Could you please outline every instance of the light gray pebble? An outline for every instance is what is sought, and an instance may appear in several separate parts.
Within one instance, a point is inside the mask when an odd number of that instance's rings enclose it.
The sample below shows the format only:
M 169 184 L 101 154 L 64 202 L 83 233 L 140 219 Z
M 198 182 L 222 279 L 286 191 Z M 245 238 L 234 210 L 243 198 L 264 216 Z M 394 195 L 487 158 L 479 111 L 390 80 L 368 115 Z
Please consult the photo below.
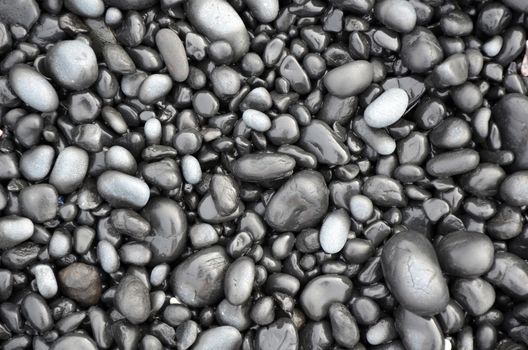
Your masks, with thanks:
M 153 287 L 157 287 L 163 284 L 167 278 L 168 275 L 170 271 L 170 267 L 169 265 L 164 263 L 165 264 L 160 264 L 155 266 L 151 271 L 150 279 L 150 283 Z
M 75 146 L 70 146 L 62 150 L 57 157 L 49 178 L 49 183 L 55 187 L 59 194 L 64 194 L 71 193 L 81 185 L 88 171 L 89 160 L 88 153 L 84 150 Z
M 198 249 L 204 248 L 213 245 L 219 241 L 219 237 L 217 232 L 212 225 L 205 223 L 199 223 L 192 226 L 189 231 L 189 236 L 192 246 Z
M 65 0 L 64 5 L 67 9 L 79 16 L 84 17 L 95 18 L 100 17 L 104 13 L 105 7 L 103 0 Z
M 29 66 L 24 64 L 18 64 L 9 70 L 9 83 L 14 92 L 21 100 L 32 108 L 41 112 L 51 112 L 56 110 L 59 105 L 59 99 L 56 91 L 52 85 L 48 82 L 44 76 Z
M 67 255 L 71 252 L 72 248 L 72 238 L 69 233 L 64 230 L 60 229 L 55 231 L 51 237 L 48 246 L 48 251 L 50 256 L 54 258 L 61 258 Z
M 107 169 L 120 171 L 131 175 L 135 174 L 137 170 L 137 164 L 135 159 L 133 155 L 125 148 L 121 146 L 116 145 L 109 148 L 105 155 L 105 161 Z
M 120 259 L 115 247 L 109 242 L 105 240 L 101 240 L 97 245 L 97 253 L 98 259 L 102 269 L 106 272 L 110 274 L 115 272 L 119 269 L 120 265 Z
M 373 128 L 383 128 L 393 124 L 401 118 L 407 109 L 409 99 L 405 90 L 397 88 L 387 90 L 367 106 L 364 112 L 364 117 L 366 124 Z
M 120 281 L 117 287 L 114 298 L 115 308 L 133 324 L 140 324 L 146 321 L 150 315 L 151 305 L 148 288 L 141 279 L 133 275 L 125 275 Z
M 187 183 L 194 185 L 198 184 L 202 178 L 202 173 L 201 166 L 198 160 L 194 156 L 190 155 L 186 155 L 182 158 L 181 165 L 182 173 L 184 178 Z
M 144 128 L 144 132 L 147 143 L 148 144 L 152 145 L 153 144 L 159 144 L 161 140 L 162 134 L 162 126 L 160 121 L 156 118 L 149 118 L 145 123 Z
M 211 328 L 199 334 L 198 338 L 194 344 L 191 350 L 238 350 L 242 343 L 242 336 L 238 330 L 231 326 L 220 326 Z
M 41 296 L 47 299 L 53 298 L 58 292 L 58 287 L 56 278 L 52 268 L 46 264 L 39 264 L 32 266 L 30 270 L 35 277 L 36 282 L 38 291 Z
M 167 28 L 165 28 L 158 31 L 155 38 L 156 44 L 171 77 L 177 82 L 182 82 L 186 80 L 189 74 L 189 66 L 185 49 L 181 40 L 176 32 Z
M 344 209 L 338 209 L 328 214 L 323 221 L 320 231 L 319 236 L 321 247 L 327 254 L 334 254 L 339 252 L 344 246 L 346 242 L 350 228 L 351 223 L 350 218 Z
M 34 224 L 30 219 L 23 217 L 11 215 L 12 216 L 4 216 L 0 218 L 0 249 L 6 249 L 11 248 L 28 239 L 33 235 L 34 229 Z
M 118 208 L 122 207 L 141 208 L 147 204 L 150 196 L 150 190 L 147 184 L 143 181 L 130 175 L 120 172 L 112 170 L 108 170 L 101 174 L 97 180 L 97 188 L 99 195 L 107 201 L 111 206 Z
M 162 98 L 168 94 L 172 88 L 173 84 L 171 79 L 168 75 L 162 74 L 152 74 L 145 79 L 141 85 L 139 89 L 139 98 L 142 103 L 147 104 L 151 104 Z
M 268 131 L 271 127 L 271 120 L 266 114 L 254 109 L 249 109 L 243 112 L 243 120 L 246 125 L 250 128 L 256 131 L 260 132 L 264 132 Z
M 18 198 L 21 209 L 23 215 L 27 217 L 36 223 L 42 223 L 54 219 L 58 211 L 58 195 L 56 189 L 49 184 L 41 183 L 42 184 L 37 184 L 26 187 L 21 191 Z
M 276 19 L 278 15 L 279 9 L 279 0 L 244 0 L 245 4 L 249 7 L 251 13 L 259 22 L 264 23 L 269 23 Z
M 144 266 L 146 265 L 151 261 L 152 253 L 148 247 L 144 243 L 136 242 L 130 242 L 121 246 L 119 250 L 119 255 L 121 262 L 125 264 L 129 264 L 137 266 Z
M 231 264 L 227 270 L 224 283 L 224 289 L 226 298 L 232 305 L 242 305 L 250 299 L 253 287 L 255 276 L 255 265 L 253 260 L 248 257 L 240 257 Z
M 364 91 L 372 82 L 373 78 L 373 67 L 370 62 L 363 60 L 351 62 L 340 66 L 328 72 L 323 79 L 324 84 L 327 90 L 333 95 L 341 98 L 345 98 L 350 96 L 357 95 Z M 354 76 L 354 80 L 350 78 Z
M 359 118 L 353 121 L 353 126 L 355 131 L 360 138 L 376 152 L 381 155 L 389 155 L 393 154 L 396 149 L 396 142 L 385 130 L 381 129 L 375 129 L 368 126 L 364 118 Z
M 352 217 L 356 220 L 360 222 L 365 222 L 372 217 L 374 211 L 374 207 L 372 201 L 367 197 L 358 193 L 357 195 L 353 195 L 350 199 L 350 203 L 349 206 Z

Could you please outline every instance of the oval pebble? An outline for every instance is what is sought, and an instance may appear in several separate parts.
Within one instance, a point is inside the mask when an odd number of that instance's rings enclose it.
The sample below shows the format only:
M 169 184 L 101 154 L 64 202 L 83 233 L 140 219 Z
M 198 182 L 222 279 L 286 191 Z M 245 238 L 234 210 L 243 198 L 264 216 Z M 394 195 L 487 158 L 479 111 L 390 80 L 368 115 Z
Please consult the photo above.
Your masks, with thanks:
M 387 90 L 377 98 L 370 104 L 367 107 L 364 112 L 364 117 L 366 124 L 373 128 L 383 128 L 393 124 L 399 120 L 402 117 L 406 110 L 408 105 L 408 96 L 405 90 L 397 88 Z
M 97 180 L 97 190 L 100 195 L 104 199 L 115 208 L 124 208 L 128 207 L 137 208 L 143 208 L 147 203 L 150 196 L 150 190 L 147 184 L 141 180 L 137 178 L 127 174 L 112 170 L 108 170 L 99 176 Z
M 319 236 L 321 247 L 327 254 L 334 254 L 339 252 L 344 246 L 346 242 L 351 224 L 350 219 L 347 213 L 344 209 L 338 209 L 328 214 L 323 221 L 320 231 Z
M 373 68 L 370 62 L 362 60 L 351 62 L 333 69 L 326 74 L 323 81 L 326 88 L 332 95 L 343 98 L 359 94 L 365 90 L 372 82 L 374 73 Z M 354 76 L 354 80 L 350 78 Z
M 9 72 L 9 83 L 15 93 L 21 100 L 32 108 L 41 112 L 53 112 L 59 107 L 59 99 L 56 91 L 52 85 L 38 72 L 29 66 L 24 64 L 17 64 Z

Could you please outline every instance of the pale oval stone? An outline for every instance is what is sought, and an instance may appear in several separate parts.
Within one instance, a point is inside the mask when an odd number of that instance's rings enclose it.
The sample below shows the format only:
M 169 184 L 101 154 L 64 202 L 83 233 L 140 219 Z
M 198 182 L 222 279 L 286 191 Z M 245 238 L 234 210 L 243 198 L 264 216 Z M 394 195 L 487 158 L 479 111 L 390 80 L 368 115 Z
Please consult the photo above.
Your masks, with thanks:
M 17 64 L 9 71 L 9 83 L 14 92 L 21 100 L 32 108 L 41 112 L 51 112 L 57 109 L 59 105 L 59 101 L 57 93 L 53 86 L 48 82 L 44 76 L 26 64 Z
M 271 127 L 271 121 L 269 117 L 264 113 L 253 109 L 249 109 L 243 112 L 243 120 L 246 125 L 250 128 L 256 131 L 260 132 L 264 132 L 268 131 Z
M 344 209 L 339 209 L 328 214 L 324 220 L 320 230 L 319 238 L 322 249 L 327 253 L 332 254 L 339 252 L 344 246 L 346 242 L 351 223 L 350 219 L 347 213 Z
M 368 125 L 373 128 L 383 128 L 393 124 L 399 120 L 403 115 L 407 108 L 409 100 L 408 96 L 405 90 L 398 88 L 394 88 L 392 89 L 388 89 L 372 102 L 364 111 L 364 118 L 367 124 Z

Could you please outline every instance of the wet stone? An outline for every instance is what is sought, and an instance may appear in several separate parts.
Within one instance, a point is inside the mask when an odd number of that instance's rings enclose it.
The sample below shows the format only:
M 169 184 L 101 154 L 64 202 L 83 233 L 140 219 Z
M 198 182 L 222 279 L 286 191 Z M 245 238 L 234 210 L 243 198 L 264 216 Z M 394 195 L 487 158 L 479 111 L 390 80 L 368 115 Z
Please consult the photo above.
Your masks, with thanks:
M 268 326 L 260 328 L 257 332 L 255 343 L 256 341 L 255 348 L 258 350 L 270 350 L 277 349 L 292 350 L 298 348 L 299 338 L 297 331 L 292 321 L 287 318 L 281 318 Z
M 233 169 L 233 173 L 235 177 L 243 181 L 256 182 L 282 179 L 291 176 L 296 163 L 294 159 L 288 155 L 276 153 L 251 153 L 238 159 L 234 165 Z
M 82 263 L 75 263 L 59 271 L 57 276 L 61 290 L 66 295 L 76 301 L 84 305 L 94 305 L 99 301 L 102 290 L 99 271 L 93 266 Z
M 322 319 L 326 316 L 331 305 L 336 302 L 340 303 L 344 303 L 348 302 L 352 295 L 353 286 L 351 281 L 347 277 L 339 275 L 329 274 L 313 278 L 305 287 L 300 296 L 300 304 L 306 314 L 310 319 L 318 321 Z

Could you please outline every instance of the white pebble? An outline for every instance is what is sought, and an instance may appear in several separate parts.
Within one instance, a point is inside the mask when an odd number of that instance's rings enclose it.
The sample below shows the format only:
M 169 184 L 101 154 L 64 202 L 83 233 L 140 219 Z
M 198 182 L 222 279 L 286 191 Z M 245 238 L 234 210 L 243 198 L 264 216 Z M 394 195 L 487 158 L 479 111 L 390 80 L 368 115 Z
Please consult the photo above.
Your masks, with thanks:
M 61 258 L 65 256 L 70 253 L 72 245 L 72 239 L 70 235 L 64 231 L 60 230 L 56 230 L 53 234 L 49 242 L 48 252 L 51 257 L 56 258 Z
M 155 118 L 152 118 L 147 120 L 144 126 L 144 132 L 146 140 L 149 145 L 155 144 L 159 144 L 161 140 L 162 132 L 162 128 L 161 124 L 159 120 Z
M 186 182 L 193 185 L 198 184 L 201 180 L 202 176 L 202 172 L 200 164 L 198 160 L 194 156 L 190 155 L 185 155 L 181 162 L 182 173 L 184 178 Z
M 260 132 L 264 132 L 268 131 L 271 127 L 271 121 L 269 117 L 264 113 L 253 109 L 249 109 L 243 112 L 243 120 L 246 125 L 250 128 L 256 131 Z
M 339 252 L 344 246 L 347 240 L 348 235 L 351 223 L 350 219 L 347 213 L 344 209 L 339 209 L 328 214 L 324 220 L 320 230 L 319 238 L 321 247 L 326 253 L 333 254 Z
M 374 209 L 372 201 L 367 197 L 363 195 L 355 195 L 351 197 L 349 205 L 351 214 L 354 219 L 360 222 L 365 222 L 372 217 L 373 211 Z
M 54 297 L 58 291 L 58 287 L 57 283 L 56 278 L 52 269 L 49 265 L 43 264 L 38 264 L 31 267 L 31 271 L 35 277 L 36 282 L 38 291 L 44 298 L 48 299 Z
M 403 115 L 407 108 L 409 100 L 408 96 L 405 90 L 398 88 L 391 89 L 388 89 L 372 102 L 364 111 L 364 119 L 369 126 L 373 128 L 383 128 L 393 124 L 399 120 Z
M 114 273 L 119 269 L 120 265 L 120 260 L 117 252 L 114 246 L 110 242 L 103 240 L 98 243 L 97 248 L 97 254 L 100 265 L 103 270 L 108 273 Z
M 486 56 L 491 57 L 498 55 L 503 45 L 503 39 L 500 35 L 496 35 L 488 41 L 482 45 L 482 50 L 485 54 Z

